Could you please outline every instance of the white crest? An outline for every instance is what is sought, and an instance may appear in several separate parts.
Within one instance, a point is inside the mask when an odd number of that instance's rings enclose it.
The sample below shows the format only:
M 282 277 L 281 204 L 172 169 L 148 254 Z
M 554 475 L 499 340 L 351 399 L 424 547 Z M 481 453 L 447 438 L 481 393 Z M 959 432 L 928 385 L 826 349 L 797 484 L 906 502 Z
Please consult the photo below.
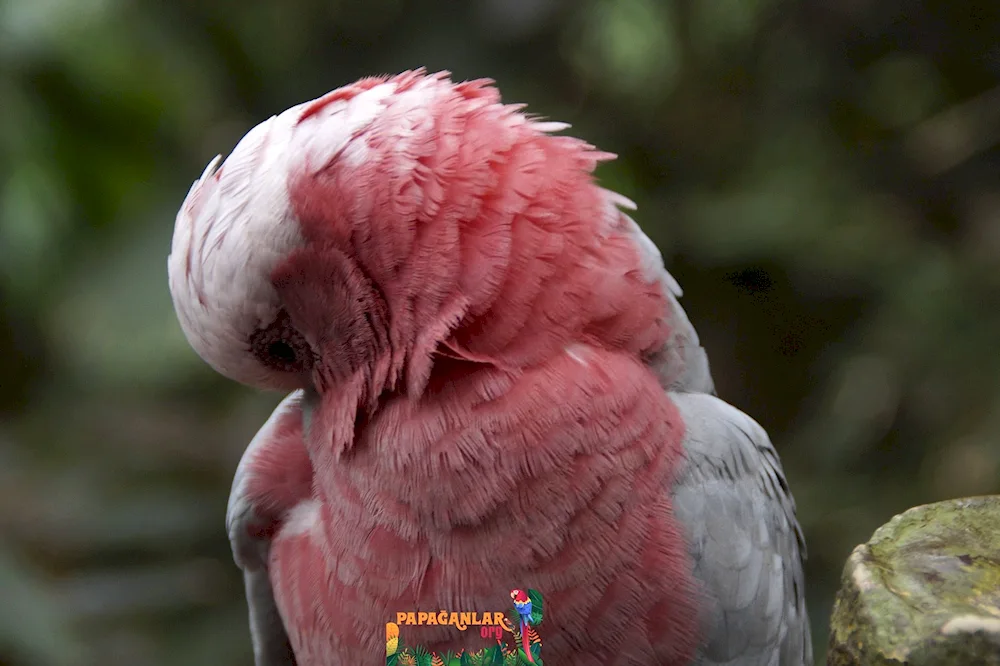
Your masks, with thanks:
M 347 147 L 350 139 L 379 116 L 385 98 L 393 93 L 395 84 L 381 84 L 348 100 L 336 100 L 302 122 L 303 111 L 311 102 L 297 105 L 251 129 L 217 171 L 218 157 L 213 160 L 190 190 L 177 215 L 168 269 L 170 290 L 179 322 L 190 344 L 209 365 L 228 378 L 261 388 L 292 389 L 297 381 L 260 364 L 250 350 L 249 339 L 253 332 L 272 323 L 281 305 L 270 280 L 272 272 L 291 251 L 305 243 L 290 202 L 288 181 L 292 168 L 304 163 L 320 164 Z

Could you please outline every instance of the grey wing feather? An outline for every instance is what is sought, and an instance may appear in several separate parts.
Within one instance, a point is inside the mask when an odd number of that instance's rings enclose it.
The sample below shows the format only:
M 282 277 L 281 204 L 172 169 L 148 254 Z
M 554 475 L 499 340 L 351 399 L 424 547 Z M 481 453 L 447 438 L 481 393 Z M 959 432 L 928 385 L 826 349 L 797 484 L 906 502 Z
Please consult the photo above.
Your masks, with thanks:
M 810 629 L 805 605 L 802 563 L 805 557 L 805 543 L 777 453 L 763 428 L 743 412 L 708 394 L 671 393 L 686 423 L 685 449 L 686 459 L 672 490 L 675 512 L 687 532 L 696 577 L 707 595 L 703 619 L 704 641 L 694 665 L 707 666 L 800 666 L 813 663 Z
M 640 254 L 640 269 L 650 279 L 658 281 L 669 306 L 667 317 L 671 333 L 663 345 L 644 360 L 682 411 L 686 427 L 686 459 L 672 490 L 676 514 L 688 534 L 696 574 L 707 596 L 703 616 L 704 642 L 694 663 L 699 666 L 803 666 L 813 661 L 810 630 L 805 606 L 803 564 L 806 547 L 778 456 L 763 428 L 743 412 L 716 398 L 707 355 L 691 322 L 678 301 L 684 292 L 665 267 L 659 249 L 626 214 Z
M 244 570 L 244 578 L 249 611 L 250 628 L 255 662 L 256 666 L 294 666 L 297 662 L 274 599 L 273 591 L 266 568 L 252 570 Z
M 288 410 L 297 409 L 303 397 L 303 391 L 294 391 L 282 400 L 245 450 L 235 473 L 227 509 L 226 524 L 235 562 L 243 571 L 255 666 L 293 666 L 297 664 L 284 624 L 277 607 L 268 575 L 267 565 L 270 546 L 270 539 L 251 537 L 248 526 L 259 520 L 258 510 L 248 498 L 246 490 L 254 457 L 267 447 L 279 420 Z
M 666 269 L 659 249 L 629 216 L 622 214 L 628 223 L 635 243 L 639 251 L 641 263 L 640 268 L 649 279 L 659 282 L 670 309 L 666 316 L 669 321 L 670 335 L 662 347 L 648 356 L 644 361 L 656 374 L 662 386 L 671 391 L 707 393 L 712 395 L 716 393 L 706 353 L 700 342 L 699 336 L 679 302 L 683 292 L 676 280 Z
M 678 286 L 677 292 L 666 292 L 671 308 L 671 331 L 667 342 L 657 353 L 646 359 L 646 363 L 657 373 L 661 383 L 668 391 L 704 393 L 715 396 L 716 392 L 706 352 L 702 346 L 696 331 L 679 302 L 680 291 Z M 664 269 L 663 273 L 676 285 L 669 273 Z

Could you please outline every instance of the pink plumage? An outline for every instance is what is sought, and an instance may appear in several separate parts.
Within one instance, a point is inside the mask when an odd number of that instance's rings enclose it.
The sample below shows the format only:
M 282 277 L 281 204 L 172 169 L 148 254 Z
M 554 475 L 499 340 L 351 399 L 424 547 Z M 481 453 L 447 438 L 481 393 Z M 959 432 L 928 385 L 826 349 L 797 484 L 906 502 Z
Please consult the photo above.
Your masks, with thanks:
M 516 106 L 501 106 L 498 93 L 483 80 L 456 85 L 441 76 L 406 73 L 380 84 L 394 87 L 377 119 L 362 129 L 338 152 L 314 163 L 308 156 L 291 174 L 289 189 L 294 213 L 311 248 L 338 247 L 380 290 L 379 296 L 392 313 L 393 359 L 386 381 L 390 384 L 404 371 L 409 394 L 418 394 L 430 371 L 431 355 L 442 343 L 458 357 L 510 368 L 524 367 L 551 356 L 570 342 L 595 343 L 638 354 L 658 348 L 666 338 L 666 302 L 660 285 L 639 273 L 640 256 L 629 221 L 616 207 L 617 196 L 594 185 L 591 174 L 598 161 L 612 158 L 577 139 L 548 135 L 547 124 L 527 119 Z M 363 91 L 371 91 L 377 80 L 370 79 L 311 103 L 300 121 L 304 126 L 328 109 L 333 114 Z
M 443 73 L 365 79 L 284 113 L 255 128 L 216 172 L 211 164 L 180 210 L 169 267 L 174 304 L 191 345 L 220 373 L 256 387 L 305 390 L 288 397 L 245 454 L 230 504 L 230 534 L 238 560 L 248 577 L 264 571 L 299 666 L 374 662 L 380 655 L 384 623 L 398 611 L 495 608 L 515 585 L 543 590 L 546 605 L 545 657 L 549 664 L 688 664 L 700 642 L 699 598 L 686 545 L 667 493 L 682 461 L 685 422 L 663 386 L 710 379 L 685 380 L 698 340 L 675 298 L 679 293 L 650 242 L 621 208 L 631 202 L 594 184 L 592 171 L 608 155 L 577 139 L 552 134 L 565 126 L 529 118 L 516 106 L 504 105 L 488 80 L 454 83 Z M 426 627 L 418 637 L 434 649 L 475 645 L 448 628 Z M 264 656 L 269 628 L 254 627 L 258 664 L 289 663 Z M 267 541 L 269 549 L 248 548 L 246 541 Z

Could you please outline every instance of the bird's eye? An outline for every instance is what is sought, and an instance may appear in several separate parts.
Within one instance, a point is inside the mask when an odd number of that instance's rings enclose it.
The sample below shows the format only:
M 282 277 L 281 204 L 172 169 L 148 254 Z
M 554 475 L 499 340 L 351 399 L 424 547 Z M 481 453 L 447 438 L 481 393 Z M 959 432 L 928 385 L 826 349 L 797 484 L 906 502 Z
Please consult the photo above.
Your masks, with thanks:
M 282 363 L 290 365 L 296 364 L 297 356 L 295 349 L 287 342 L 283 340 L 279 340 L 270 344 L 267 353 L 270 359 Z
M 312 350 L 301 334 L 293 327 L 286 313 L 282 311 L 271 324 L 254 332 L 250 340 L 251 350 L 260 362 L 271 369 L 283 372 L 302 372 L 308 370 L 312 363 Z

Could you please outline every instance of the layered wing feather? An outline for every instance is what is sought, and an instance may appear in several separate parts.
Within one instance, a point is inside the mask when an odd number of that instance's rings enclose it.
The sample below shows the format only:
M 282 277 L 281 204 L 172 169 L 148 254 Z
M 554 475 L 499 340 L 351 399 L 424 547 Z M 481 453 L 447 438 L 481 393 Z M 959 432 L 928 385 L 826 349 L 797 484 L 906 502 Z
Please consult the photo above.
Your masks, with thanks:
M 268 565 L 272 539 L 294 508 L 310 498 L 312 490 L 312 468 L 301 438 L 303 424 L 301 407 L 302 391 L 295 391 L 283 400 L 255 436 L 244 453 L 236 472 L 228 504 L 226 523 L 235 562 L 243 571 L 249 612 L 250 628 L 256 666 L 295 666 L 296 662 L 285 627 L 275 602 Z
M 778 457 L 763 427 L 740 410 L 710 395 L 676 393 L 671 395 L 683 416 L 687 430 L 684 443 L 687 458 L 673 489 L 674 510 L 688 535 L 696 578 L 702 583 L 707 598 L 703 614 L 704 641 L 695 665 L 704 666 L 800 666 L 813 663 L 810 631 L 805 604 L 803 568 L 805 542 L 795 514 L 795 506 Z

